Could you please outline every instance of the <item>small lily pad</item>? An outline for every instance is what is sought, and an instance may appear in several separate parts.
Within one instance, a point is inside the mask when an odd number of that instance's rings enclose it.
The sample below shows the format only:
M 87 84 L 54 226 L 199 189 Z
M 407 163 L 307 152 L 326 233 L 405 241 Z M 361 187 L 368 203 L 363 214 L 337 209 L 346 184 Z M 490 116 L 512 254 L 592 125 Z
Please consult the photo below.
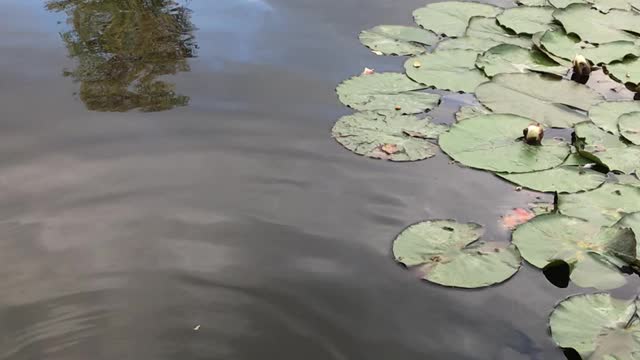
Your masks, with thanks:
M 581 40 L 597 44 L 623 40 L 630 41 L 635 41 L 637 38 L 629 32 L 640 33 L 640 15 L 633 12 L 621 10 L 611 10 L 608 14 L 604 14 L 594 9 L 588 4 L 572 4 L 564 9 L 559 9 L 554 12 L 553 17 L 562 24 L 567 33 L 572 33 L 577 35 Z
M 533 119 L 547 126 L 556 127 L 570 127 L 577 123 L 587 120 L 586 116 L 574 110 L 577 109 L 586 111 L 593 105 L 602 101 L 604 97 L 586 86 L 572 81 L 545 76 L 538 74 L 530 73 L 528 74 L 501 74 L 494 77 L 491 82 L 485 83 L 477 87 L 476 96 L 481 103 L 494 112 L 515 114 Z
M 533 45 L 530 38 L 526 36 L 520 36 L 510 33 L 498 24 L 496 18 L 480 17 L 473 17 L 469 22 L 465 35 L 474 38 L 494 41 L 498 43 L 510 44 L 529 49 Z
M 387 55 L 417 55 L 426 52 L 426 45 L 435 45 L 438 41 L 438 37 L 430 31 L 414 27 L 394 25 L 381 25 L 361 32 L 359 37 L 361 42 L 373 51 Z
M 522 6 L 508 9 L 496 17 L 499 24 L 511 30 L 517 34 L 527 34 L 531 35 L 540 31 L 544 31 L 548 29 L 554 19 L 552 15 L 555 10 L 553 7 L 532 7 Z
M 417 91 L 425 88 L 425 87 L 413 81 L 403 74 L 397 73 L 376 73 L 369 75 L 363 75 L 351 78 L 345 81 L 338 86 L 336 90 L 339 98 L 342 103 L 354 109 L 363 111 L 370 110 L 381 110 L 398 111 L 404 114 L 410 114 L 423 112 L 431 109 L 437 106 L 440 101 L 440 95 Z
M 559 29 L 558 30 L 546 31 L 541 38 L 541 43 L 545 50 L 557 56 L 569 61 L 574 58 L 576 54 L 580 54 L 595 64 L 607 64 L 617 60 L 622 60 L 626 55 L 640 54 L 640 47 L 632 41 L 616 41 L 604 43 L 599 45 L 587 43 L 572 35 L 567 35 L 563 30 Z
M 640 335 L 640 326 L 638 300 L 625 301 L 613 298 L 610 294 L 604 293 L 572 295 L 558 304 L 550 315 L 549 324 L 552 337 L 558 346 L 567 349 L 574 349 L 582 359 L 609 360 L 637 359 L 640 352 L 640 343 L 637 339 Z
M 483 115 L 489 114 L 492 112 L 485 107 L 481 105 L 477 105 L 473 106 L 469 105 L 464 105 L 466 106 L 461 106 L 459 110 L 455 113 L 456 121 L 460 122 L 461 121 L 478 116 Z
M 501 8 L 490 5 L 471 2 L 464 2 L 451 1 L 443 2 L 433 3 L 414 11 L 413 15 L 416 23 L 424 28 L 432 31 L 438 34 L 444 34 L 450 37 L 458 37 L 463 35 L 470 19 L 475 16 L 494 17 L 503 11 Z
M 536 49 L 530 50 L 514 45 L 506 44 L 502 44 L 490 49 L 483 54 L 479 56 L 476 62 L 476 66 L 484 71 L 487 76 L 492 77 L 501 73 L 525 73 L 531 71 L 548 73 L 560 76 L 565 75 L 569 70 L 565 67 L 561 66 Z
M 604 290 L 620 287 L 626 283 L 625 278 L 617 268 L 635 260 L 636 256 L 636 243 L 634 234 L 630 229 L 617 226 L 609 227 L 601 227 L 578 218 L 571 217 L 558 214 L 548 214 L 538 216 L 517 228 L 513 234 L 513 243 L 517 246 L 525 260 L 531 264 L 541 269 L 557 266 L 558 262 L 569 265 L 569 277 L 577 285 L 583 287 L 593 287 Z
M 443 90 L 467 92 L 473 92 L 478 85 L 488 80 L 482 71 L 476 68 L 475 63 L 478 53 L 471 50 L 436 50 L 435 52 L 411 58 L 405 62 L 405 68 L 407 75 L 412 79 L 417 82 Z
M 632 143 L 636 145 L 640 145 L 640 112 L 634 112 L 621 115 L 618 120 L 618 125 L 620 133 L 623 137 Z
M 619 135 L 618 125 L 618 120 L 620 116 L 627 113 L 640 111 L 640 102 L 636 101 L 605 101 L 607 102 L 602 102 L 592 107 L 589 111 L 589 117 L 598 127 L 615 135 Z
M 459 223 L 448 220 L 429 220 L 410 226 L 397 236 L 393 244 L 393 252 L 395 260 L 409 267 L 416 267 L 423 279 L 440 285 L 465 288 L 475 288 L 488 286 L 505 281 L 518 271 L 521 261 L 518 251 L 513 245 L 500 242 L 487 242 L 479 240 L 483 233 L 481 225 L 470 223 Z
M 606 71 L 607 71 L 612 79 L 623 84 L 632 91 L 640 91 L 640 58 L 634 57 L 630 57 L 620 61 L 613 62 L 605 66 Z M 638 21 L 640 21 L 640 16 L 638 16 Z
M 640 166 L 640 146 L 633 145 L 629 145 L 621 141 L 619 137 L 606 132 L 591 122 L 586 122 L 575 125 L 576 146 L 581 155 L 591 159 L 598 163 L 605 165 L 609 170 L 621 172 L 628 174 L 635 172 Z
M 601 187 L 591 191 L 573 194 L 560 194 L 558 197 L 558 210 L 562 214 L 583 219 L 597 225 L 610 226 L 614 224 L 622 218 L 625 214 L 640 211 L 640 188 L 629 185 L 605 183 Z
M 532 123 L 532 120 L 515 115 L 505 114 L 491 114 L 479 116 L 454 124 L 449 132 L 440 137 L 439 143 L 443 151 L 455 160 L 467 166 L 482 169 L 498 172 L 514 173 L 535 171 L 553 168 L 561 164 L 569 154 L 569 147 L 567 143 L 554 139 L 544 139 L 541 146 L 529 145 L 522 140 L 522 130 Z
M 432 157 L 437 153 L 438 147 L 426 139 L 437 139 L 439 135 L 446 131 L 446 126 L 433 124 L 427 119 L 419 119 L 415 116 L 392 113 L 361 112 L 343 117 L 337 121 L 332 130 L 332 136 L 346 148 L 357 154 L 369 157 L 394 161 L 415 161 Z
M 499 176 L 513 183 L 532 190 L 542 192 L 575 193 L 581 191 L 585 191 L 594 189 L 600 186 L 607 179 L 606 175 L 591 169 L 586 169 L 581 166 L 575 165 L 565 165 L 567 161 L 560 166 L 552 169 L 542 171 L 516 174 L 496 174 Z M 573 154 L 569 158 L 578 157 L 580 156 Z M 573 160 L 568 162 L 571 163 L 576 162 Z

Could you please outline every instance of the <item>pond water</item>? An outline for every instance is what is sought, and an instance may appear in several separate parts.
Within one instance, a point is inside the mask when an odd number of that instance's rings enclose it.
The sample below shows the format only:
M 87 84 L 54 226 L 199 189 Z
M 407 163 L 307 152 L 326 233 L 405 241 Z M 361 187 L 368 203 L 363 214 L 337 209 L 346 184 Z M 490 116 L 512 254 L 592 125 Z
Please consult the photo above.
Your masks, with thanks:
M 407 225 L 430 217 L 478 222 L 487 228 L 487 237 L 507 242 L 509 233 L 500 226 L 500 215 L 534 201 L 537 194 L 516 190 L 491 174 L 452 165 L 444 154 L 416 164 L 399 164 L 361 158 L 332 141 L 329 130 L 337 118 L 350 112 L 335 99 L 334 86 L 366 66 L 381 71 L 402 71 L 403 58 L 376 57 L 357 42 L 358 31 L 380 24 L 411 24 L 411 10 L 424 5 L 424 0 L 196 0 L 176 3 L 160 0 L 47 1 L 3 0 L 0 16 L 0 359 L 397 359 L 563 359 L 547 333 L 547 317 L 556 302 L 583 289 L 557 289 L 528 265 L 504 285 L 476 291 L 453 290 L 422 282 L 394 262 L 390 253 L 392 239 Z M 473 101 L 471 96 L 449 96 L 433 114 L 437 122 L 450 122 L 459 105 Z

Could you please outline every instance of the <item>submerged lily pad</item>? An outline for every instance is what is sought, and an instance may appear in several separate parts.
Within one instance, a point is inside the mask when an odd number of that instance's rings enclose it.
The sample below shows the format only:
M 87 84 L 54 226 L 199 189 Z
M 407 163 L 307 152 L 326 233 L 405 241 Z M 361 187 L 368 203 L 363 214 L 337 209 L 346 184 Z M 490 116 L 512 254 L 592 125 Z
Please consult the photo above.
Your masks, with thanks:
M 445 2 L 433 3 L 418 9 L 413 12 L 415 22 L 424 28 L 432 31 L 438 34 L 444 34 L 450 37 L 457 37 L 463 35 L 470 19 L 475 16 L 493 17 L 502 12 L 501 8 L 490 5 L 471 2 L 464 2 L 451 1 Z
M 477 87 L 476 96 L 481 103 L 494 112 L 516 114 L 529 118 L 551 127 L 570 127 L 577 123 L 587 120 L 586 116 L 573 109 L 579 109 L 585 111 L 593 105 L 602 101 L 603 97 L 593 90 L 584 85 L 569 80 L 557 79 L 537 74 L 530 73 L 528 74 L 501 74 L 494 77 L 491 82 L 485 83 Z
M 560 76 L 565 75 L 569 70 L 565 67 L 561 66 L 536 49 L 530 50 L 514 45 L 506 44 L 502 44 L 490 49 L 483 54 L 479 56 L 476 62 L 476 66 L 483 70 L 487 76 L 492 77 L 501 73 L 523 73 L 531 71 L 548 73 Z
M 425 88 L 425 87 L 413 81 L 403 74 L 397 73 L 376 73 L 378 74 L 363 75 L 351 78 L 345 81 L 338 86 L 336 90 L 339 98 L 342 103 L 354 109 L 363 111 L 368 110 L 381 110 L 398 111 L 405 114 L 419 113 L 436 107 L 440 101 L 440 95 L 417 91 Z
M 585 169 L 578 165 L 565 165 L 568 163 L 576 163 L 575 159 L 564 163 L 559 167 L 547 170 L 535 172 L 515 174 L 496 174 L 499 176 L 513 183 L 535 191 L 544 192 L 572 193 L 594 189 L 600 186 L 607 179 L 606 175 L 591 169 Z M 580 157 L 573 153 L 569 158 Z
M 627 58 L 621 61 L 614 62 L 604 66 L 611 78 L 621 83 L 627 85 L 625 86 L 633 91 L 640 91 L 640 59 L 636 57 L 630 57 L 632 58 Z M 640 16 L 638 16 L 638 21 L 640 21 Z
M 540 31 L 544 31 L 548 29 L 553 19 L 552 13 L 556 10 L 551 7 L 516 7 L 504 10 L 505 11 L 496 17 L 499 24 L 511 30 L 517 34 L 527 34 L 531 35 Z
M 338 120 L 332 130 L 332 136 L 343 146 L 357 154 L 369 157 L 397 161 L 413 161 L 425 159 L 434 156 L 439 148 L 426 139 L 435 139 L 446 130 L 446 126 L 433 124 L 427 119 L 419 119 L 414 116 L 391 113 L 361 112 L 345 116 Z
M 640 188 L 629 185 L 606 183 L 599 188 L 588 192 L 572 194 L 562 194 L 558 196 L 558 210 L 562 214 L 583 219 L 598 225 L 609 226 L 614 224 L 622 218 L 625 214 L 640 211 Z
M 620 116 L 627 113 L 640 111 L 640 102 L 636 101 L 605 101 L 607 102 L 602 102 L 592 107 L 589 111 L 589 117 L 598 127 L 615 135 L 619 135 L 618 125 L 618 120 Z
M 553 14 L 554 18 L 562 24 L 567 33 L 579 36 L 581 40 L 593 43 L 604 43 L 622 40 L 635 41 L 636 37 L 628 32 L 640 33 L 640 16 L 632 12 L 621 10 L 611 10 L 608 14 L 604 14 L 596 10 L 591 8 L 591 5 L 583 4 L 572 4 L 564 9 L 558 10 Z
M 500 43 L 516 45 L 527 49 L 532 47 L 532 43 L 530 38 L 525 36 L 520 36 L 510 33 L 498 24 L 495 18 L 481 17 L 474 17 L 469 21 L 469 25 L 465 33 L 466 36 L 474 38 L 494 41 Z
M 515 115 L 505 114 L 489 114 L 475 117 L 471 119 L 454 124 L 449 132 L 441 136 L 439 143 L 443 151 L 455 160 L 467 166 L 482 169 L 498 172 L 514 173 L 535 171 L 549 169 L 560 165 L 569 154 L 569 146 L 565 142 L 554 139 L 544 139 L 541 146 L 529 145 L 521 140 L 522 130 L 532 123 L 532 120 Z
M 634 112 L 621 115 L 618 120 L 618 125 L 620 133 L 624 138 L 636 145 L 640 145 L 640 112 Z
M 476 106 L 468 105 L 464 105 L 466 106 L 461 106 L 459 110 L 455 113 L 455 117 L 458 122 L 471 118 L 482 115 L 490 114 L 492 112 L 485 107 L 481 105 L 474 105 Z
M 638 300 L 625 301 L 613 298 L 610 294 L 604 293 L 572 295 L 558 304 L 550 315 L 549 324 L 552 337 L 559 347 L 574 349 L 583 359 L 604 360 L 636 360 L 640 351 L 640 318 Z
M 478 53 L 471 50 L 436 50 L 435 52 L 408 59 L 404 65 L 408 76 L 415 81 L 430 86 L 443 90 L 469 92 L 473 92 L 478 85 L 488 80 L 482 71 L 476 68 L 475 63 Z
M 585 122 L 575 125 L 576 146 L 581 155 L 591 159 L 606 166 L 612 171 L 617 171 L 629 174 L 640 168 L 640 146 L 629 145 L 621 141 L 619 137 L 606 132 L 591 122 Z
M 360 41 L 366 46 L 372 50 L 387 55 L 417 55 L 426 52 L 425 45 L 435 45 L 438 41 L 438 37 L 430 31 L 414 27 L 394 25 L 380 25 L 360 33 Z
M 551 31 L 546 31 L 541 38 L 541 43 L 544 49 L 556 56 L 560 57 L 566 60 L 572 60 L 576 54 L 580 54 L 595 64 L 607 64 L 614 61 L 623 59 L 627 55 L 640 53 L 640 47 L 632 41 L 617 41 L 609 42 L 597 45 L 587 43 L 572 35 L 567 35 L 562 29 Z
M 525 260 L 531 264 L 541 269 L 548 269 L 556 265 L 560 262 L 569 265 L 569 277 L 577 285 L 583 287 L 594 287 L 600 289 L 612 289 L 622 286 L 627 281 L 617 268 L 636 260 L 636 243 L 634 234 L 630 229 L 616 226 L 610 227 L 602 227 L 577 218 L 556 214 L 541 215 L 518 227 L 513 234 L 513 243 L 517 246 Z
M 469 50 L 473 50 L 479 53 L 483 52 L 491 48 L 500 44 L 499 42 L 488 39 L 482 39 L 473 37 L 463 36 L 464 37 L 446 39 L 437 44 L 437 50 L 447 50 L 456 49 Z
M 484 287 L 503 282 L 516 273 L 520 266 L 520 256 L 516 248 L 512 245 L 499 242 L 486 242 L 479 240 L 483 233 L 481 225 L 470 223 L 459 223 L 448 220 L 433 220 L 423 222 L 410 226 L 397 236 L 393 244 L 393 252 L 395 260 L 409 267 L 419 266 L 418 270 L 424 279 L 431 282 L 447 286 L 470 288 Z

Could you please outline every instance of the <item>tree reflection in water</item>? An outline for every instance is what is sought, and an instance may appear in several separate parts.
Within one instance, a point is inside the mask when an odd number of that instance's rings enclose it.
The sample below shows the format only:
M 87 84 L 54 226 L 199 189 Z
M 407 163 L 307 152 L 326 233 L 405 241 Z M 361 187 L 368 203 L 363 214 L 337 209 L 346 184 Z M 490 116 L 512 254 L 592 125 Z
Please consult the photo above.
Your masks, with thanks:
M 127 111 L 138 107 L 143 111 L 161 111 L 188 104 L 189 97 L 175 93 L 173 84 L 157 78 L 189 70 L 187 59 L 195 56 L 196 45 L 193 35 L 194 27 L 191 22 L 189 9 L 171 0 L 54 0 L 46 2 L 47 9 L 51 11 L 64 11 L 68 16 L 68 22 L 72 29 L 61 34 L 70 55 L 79 62 L 75 70 L 64 73 L 80 83 L 80 97 L 88 109 L 99 111 Z

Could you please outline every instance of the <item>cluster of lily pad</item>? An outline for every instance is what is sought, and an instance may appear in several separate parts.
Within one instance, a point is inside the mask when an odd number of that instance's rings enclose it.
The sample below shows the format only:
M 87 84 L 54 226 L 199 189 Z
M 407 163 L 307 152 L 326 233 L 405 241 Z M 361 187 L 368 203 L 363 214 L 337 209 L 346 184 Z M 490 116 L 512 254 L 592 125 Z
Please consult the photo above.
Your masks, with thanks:
M 377 54 L 409 56 L 404 65 L 405 73 L 365 73 L 345 81 L 336 88 L 340 102 L 357 111 L 338 120 L 331 133 L 340 144 L 359 155 L 393 161 L 416 161 L 436 156 L 438 148 L 462 165 L 491 172 L 512 183 L 530 190 L 555 194 L 555 209 L 539 215 L 514 229 L 511 243 L 484 241 L 482 225 L 444 220 L 428 220 L 409 226 L 392 242 L 395 260 L 417 271 L 424 280 L 447 286 L 470 288 L 490 286 L 507 280 L 519 270 L 522 258 L 542 271 L 554 284 L 565 287 L 569 281 L 578 286 L 607 290 L 625 285 L 627 275 L 640 270 L 640 100 L 608 100 L 586 81 L 587 73 L 576 74 L 575 59 L 587 59 L 586 68 L 600 69 L 622 88 L 640 93 L 640 0 L 520 0 L 519 6 L 505 9 L 491 5 L 467 2 L 436 2 L 414 11 L 413 16 L 419 27 L 383 25 L 362 32 L 359 40 Z M 602 293 L 568 297 L 556 307 L 550 318 L 551 335 L 559 346 L 575 350 L 584 359 L 640 359 L 640 300 L 625 302 Z M 456 114 L 457 121 L 451 126 L 433 123 L 424 113 L 440 105 L 442 91 L 474 93 L 479 104 L 462 107 Z M 547 137 L 536 144 L 523 140 L 523 130 L 534 124 L 547 128 L 570 129 L 571 139 Z

